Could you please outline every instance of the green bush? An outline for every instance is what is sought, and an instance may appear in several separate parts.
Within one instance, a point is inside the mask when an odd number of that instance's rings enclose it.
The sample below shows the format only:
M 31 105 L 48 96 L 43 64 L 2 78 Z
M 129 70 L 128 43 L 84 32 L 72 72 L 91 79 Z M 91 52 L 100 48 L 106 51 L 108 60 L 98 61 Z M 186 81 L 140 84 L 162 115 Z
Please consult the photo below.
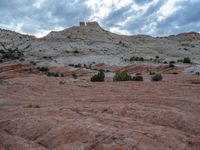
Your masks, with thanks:
M 76 68 L 81 68 L 82 66 L 80 63 L 73 66 Z
M 103 69 L 102 71 L 101 69 L 98 73 L 91 77 L 91 82 L 104 82 L 105 76 Z
M 49 70 L 49 68 L 47 67 L 37 67 L 38 70 L 42 72 L 48 72 Z
M 69 64 L 68 66 L 72 67 L 76 66 L 74 64 Z
M 78 50 L 74 50 L 73 53 L 75 54 L 79 54 L 79 51 Z
M 142 57 L 136 57 L 134 56 L 130 58 L 129 61 L 144 61 L 144 58 Z
M 47 76 L 52 77 L 59 77 L 59 74 L 54 72 L 49 72 L 48 71 Z
M 185 57 L 183 60 L 183 63 L 191 63 L 191 59 L 189 57 Z
M 114 81 L 128 81 L 132 80 L 132 78 L 130 74 L 126 72 L 117 72 L 114 77 L 113 80 Z
M 133 76 L 132 80 L 135 81 L 143 81 L 143 76 L 140 74 L 138 73 L 134 76 Z
M 172 62 L 170 62 L 169 65 L 170 69 L 171 68 L 175 67 L 174 63 Z
M 151 81 L 161 81 L 163 79 L 161 74 L 157 73 L 154 75 L 153 75 L 151 79 L 153 80 Z
M 178 59 L 177 62 L 182 63 L 183 63 L 183 60 L 182 59 Z

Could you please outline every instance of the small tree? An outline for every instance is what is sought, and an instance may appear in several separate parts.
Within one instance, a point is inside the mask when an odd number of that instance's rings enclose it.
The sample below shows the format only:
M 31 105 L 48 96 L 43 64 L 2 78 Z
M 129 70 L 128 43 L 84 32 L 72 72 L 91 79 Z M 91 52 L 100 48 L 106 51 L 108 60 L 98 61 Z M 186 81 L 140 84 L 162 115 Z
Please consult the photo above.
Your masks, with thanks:
M 114 77 L 113 80 L 114 81 L 128 81 L 132 80 L 132 78 L 130 74 L 126 72 L 117 72 Z
M 191 59 L 189 57 L 185 57 L 183 60 L 183 63 L 191 63 Z
M 105 75 L 103 70 L 100 70 L 98 73 L 91 77 L 91 82 L 104 82 L 105 78 Z

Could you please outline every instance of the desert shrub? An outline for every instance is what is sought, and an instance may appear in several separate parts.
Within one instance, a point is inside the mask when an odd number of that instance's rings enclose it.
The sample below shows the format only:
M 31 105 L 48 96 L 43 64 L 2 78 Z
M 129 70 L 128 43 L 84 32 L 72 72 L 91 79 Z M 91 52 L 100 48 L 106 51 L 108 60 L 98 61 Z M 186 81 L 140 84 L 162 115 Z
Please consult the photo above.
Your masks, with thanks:
M 6 59 L 13 60 L 19 59 L 24 56 L 23 53 L 19 52 L 16 48 L 16 50 L 8 50 L 8 52 L 3 52 L 1 51 L 0 53 L 2 53 L 2 59 Z
M 161 81 L 162 79 L 162 75 L 158 73 L 155 73 L 157 74 L 153 75 L 151 79 L 153 80 L 151 81 Z
M 50 56 L 43 56 L 44 59 L 52 59 L 52 57 Z
M 73 53 L 75 54 L 79 54 L 79 51 L 78 50 L 74 50 Z
M 48 72 L 49 70 L 49 68 L 44 66 L 42 67 L 37 67 L 38 70 L 42 72 Z
M 128 81 L 132 80 L 132 78 L 130 74 L 126 72 L 117 72 L 114 77 L 113 80 L 114 81 Z
M 83 66 L 79 63 L 79 64 L 74 65 L 75 68 L 79 68 Z
M 163 64 L 168 64 L 168 62 L 166 61 L 164 61 Z
M 142 57 L 136 57 L 134 56 L 130 58 L 129 61 L 144 61 L 144 58 Z
M 59 84 L 61 85 L 65 84 L 65 81 L 60 81 Z
M 54 72 L 49 72 L 48 71 L 47 76 L 52 77 L 59 77 L 59 74 Z
M 170 62 L 169 65 L 170 69 L 171 68 L 175 67 L 174 63 L 172 62 Z
M 75 73 L 72 73 L 72 77 L 75 79 L 79 78 L 78 77 Z
M 155 75 L 156 73 L 151 71 L 150 70 L 149 75 Z
M 133 76 L 132 80 L 135 81 L 143 81 L 143 76 L 139 73 L 138 73 L 134 76 Z
M 179 59 L 176 61 L 182 63 L 183 61 L 183 59 Z
M 36 64 L 36 62 L 32 61 L 30 61 L 31 64 L 35 66 Z
M 137 57 L 136 56 L 135 61 L 144 61 L 144 58 L 142 57 Z
M 82 66 L 87 69 L 89 67 L 85 64 Z
M 177 75 L 179 73 L 177 72 L 173 72 L 169 74 Z
M 143 75 L 140 73 L 136 73 L 136 75 Z
M 92 65 L 90 64 L 88 65 L 84 64 L 83 67 L 87 69 L 91 69 L 92 67 Z
M 191 59 L 189 57 L 185 57 L 183 60 L 183 63 L 191 63 Z
M 177 62 L 173 61 L 170 61 L 169 64 L 175 64 Z
M 199 75 L 200 75 L 200 72 L 197 72 L 194 74 Z
M 102 71 L 101 69 L 98 73 L 91 77 L 91 82 L 104 82 L 105 76 L 103 69 Z
M 69 64 L 68 66 L 72 67 L 76 66 L 74 64 Z

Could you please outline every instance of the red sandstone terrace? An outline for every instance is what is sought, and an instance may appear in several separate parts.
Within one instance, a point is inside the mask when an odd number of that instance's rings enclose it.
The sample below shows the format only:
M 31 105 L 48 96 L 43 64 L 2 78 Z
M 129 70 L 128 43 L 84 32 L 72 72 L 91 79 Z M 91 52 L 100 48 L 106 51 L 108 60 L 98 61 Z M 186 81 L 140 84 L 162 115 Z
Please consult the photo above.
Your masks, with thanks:
M 139 82 L 130 81 L 124 82 L 111 82 L 109 79 L 107 82 L 97 83 L 88 81 L 90 74 L 83 74 L 81 80 L 69 80 L 70 73 L 69 69 L 65 77 L 49 77 L 39 72 L 35 67 L 28 64 L 15 63 L 0 64 L 0 150 L 112 150 L 200 150 L 200 76 L 196 75 L 188 75 L 181 73 L 180 67 L 177 75 L 166 73 L 166 69 L 160 68 L 163 73 L 163 80 L 159 82 L 151 82 L 148 74 L 144 72 L 144 82 Z M 128 68 L 129 72 L 134 72 L 134 68 L 138 71 L 145 70 L 145 66 Z M 56 70 L 63 70 L 59 68 Z
M 0 29 L 0 150 L 200 150 L 200 33 L 194 32 L 183 33 L 164 37 L 155 37 L 147 35 L 119 35 L 106 30 L 97 22 L 80 22 L 80 26 L 75 26 L 59 31 L 52 31 L 44 37 L 39 38 L 29 35 L 25 35 L 8 30 Z

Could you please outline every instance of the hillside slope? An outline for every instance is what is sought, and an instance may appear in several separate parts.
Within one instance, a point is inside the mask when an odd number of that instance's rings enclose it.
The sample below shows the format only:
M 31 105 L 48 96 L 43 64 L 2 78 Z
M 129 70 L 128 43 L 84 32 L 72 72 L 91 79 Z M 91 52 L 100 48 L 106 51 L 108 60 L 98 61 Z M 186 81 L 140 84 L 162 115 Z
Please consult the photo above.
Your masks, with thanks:
M 53 31 L 44 37 L 39 39 L 32 36 L 24 35 L 17 33 L 5 30 L 0 30 L 0 42 L 4 44 L 8 48 L 14 49 L 16 48 L 20 50 L 25 55 L 25 59 L 29 61 L 33 60 L 40 64 L 46 64 L 56 66 L 64 66 L 71 63 L 82 63 L 89 64 L 93 62 L 98 63 L 102 63 L 114 65 L 122 65 L 132 63 L 127 61 L 132 57 L 143 57 L 144 59 L 151 60 L 155 58 L 155 56 L 159 56 L 162 61 L 169 60 L 177 60 L 187 56 L 192 58 L 193 62 L 200 62 L 200 34 L 192 32 L 175 35 L 167 37 L 153 37 L 145 35 L 136 35 L 132 36 L 118 35 L 105 30 L 96 22 L 91 22 L 85 23 L 81 22 L 80 25 L 81 26 L 73 27 L 60 31 Z M 0 45 L 0 50 L 4 50 L 4 46 Z

